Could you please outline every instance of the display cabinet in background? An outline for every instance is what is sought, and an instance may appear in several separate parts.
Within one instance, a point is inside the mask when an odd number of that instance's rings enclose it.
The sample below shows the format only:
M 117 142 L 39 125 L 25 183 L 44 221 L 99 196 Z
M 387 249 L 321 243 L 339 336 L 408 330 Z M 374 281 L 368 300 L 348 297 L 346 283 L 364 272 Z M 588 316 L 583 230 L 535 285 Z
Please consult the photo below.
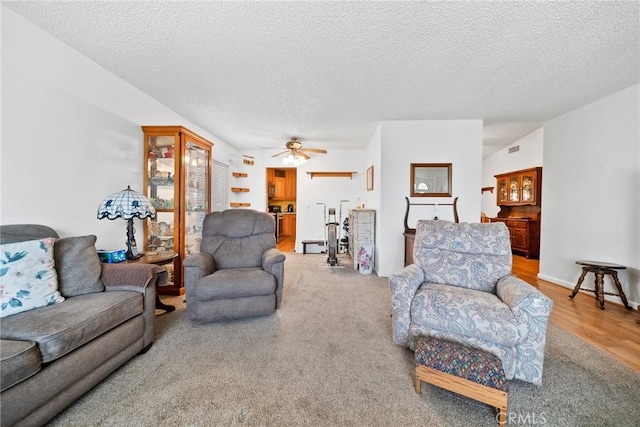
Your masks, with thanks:
M 181 126 L 142 126 L 144 133 L 145 165 L 146 172 L 144 186 L 148 198 L 152 201 L 157 213 L 156 220 L 145 220 L 144 241 L 144 249 L 146 254 L 165 251 L 177 252 L 178 256 L 168 268 L 172 277 L 172 285 L 158 288 L 157 292 L 161 294 L 184 295 L 182 262 L 186 256 L 199 251 L 204 216 L 210 211 L 211 184 L 211 152 L 213 144 L 200 136 Z
M 491 222 L 502 222 L 506 224 L 510 233 L 512 250 L 523 254 L 527 257 L 539 257 L 540 236 L 542 167 L 536 167 L 527 169 L 510 172 L 503 174 L 495 175 L 497 191 L 497 205 L 501 208 L 496 218 L 490 218 Z

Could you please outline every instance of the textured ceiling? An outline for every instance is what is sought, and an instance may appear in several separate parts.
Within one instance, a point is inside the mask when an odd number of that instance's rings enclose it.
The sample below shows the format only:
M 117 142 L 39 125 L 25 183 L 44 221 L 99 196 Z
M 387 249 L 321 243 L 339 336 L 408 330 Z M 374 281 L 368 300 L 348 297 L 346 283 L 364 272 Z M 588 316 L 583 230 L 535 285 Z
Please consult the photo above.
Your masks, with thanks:
M 539 127 L 543 121 L 639 82 L 639 1 L 429 2 L 42 2 L 19 1 L 2 3 L 101 65 L 236 148 L 281 147 L 290 136 L 300 136 L 307 145 L 331 149 L 365 147 L 380 120 L 453 119 L 486 119 L 485 145 L 487 154 Z

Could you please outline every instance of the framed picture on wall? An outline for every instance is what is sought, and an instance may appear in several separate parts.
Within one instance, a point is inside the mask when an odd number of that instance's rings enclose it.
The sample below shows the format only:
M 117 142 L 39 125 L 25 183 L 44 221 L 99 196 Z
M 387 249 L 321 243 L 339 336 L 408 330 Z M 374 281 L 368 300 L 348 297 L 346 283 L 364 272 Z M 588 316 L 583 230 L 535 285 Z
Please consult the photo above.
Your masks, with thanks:
M 367 170 L 367 191 L 371 191 L 374 189 L 373 178 L 374 168 L 372 164 Z

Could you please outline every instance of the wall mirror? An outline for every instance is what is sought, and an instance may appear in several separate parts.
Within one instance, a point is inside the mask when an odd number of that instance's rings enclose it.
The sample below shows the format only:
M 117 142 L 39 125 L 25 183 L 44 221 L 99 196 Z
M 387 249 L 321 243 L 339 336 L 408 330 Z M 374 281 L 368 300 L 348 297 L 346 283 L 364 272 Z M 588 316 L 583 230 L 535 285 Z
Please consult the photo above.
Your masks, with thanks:
M 451 197 L 452 193 L 452 163 L 411 163 L 410 186 L 411 184 L 410 197 Z

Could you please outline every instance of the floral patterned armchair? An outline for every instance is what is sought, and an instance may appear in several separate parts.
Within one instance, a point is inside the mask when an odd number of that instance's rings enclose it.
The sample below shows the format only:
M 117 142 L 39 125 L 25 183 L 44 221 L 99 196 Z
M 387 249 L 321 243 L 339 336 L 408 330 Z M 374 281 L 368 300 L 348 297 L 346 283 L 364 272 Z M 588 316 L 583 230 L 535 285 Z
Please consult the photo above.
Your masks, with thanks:
M 501 358 L 507 379 L 515 378 L 538 385 L 542 383 L 542 376 L 547 323 L 553 302 L 534 287 L 511 274 L 512 260 L 509 232 L 503 223 L 458 224 L 440 220 L 422 220 L 417 223 L 413 257 L 414 263 L 391 275 L 389 281 L 392 295 L 393 315 L 393 338 L 395 343 L 414 349 L 418 336 L 431 336 L 458 342 L 493 353 Z

